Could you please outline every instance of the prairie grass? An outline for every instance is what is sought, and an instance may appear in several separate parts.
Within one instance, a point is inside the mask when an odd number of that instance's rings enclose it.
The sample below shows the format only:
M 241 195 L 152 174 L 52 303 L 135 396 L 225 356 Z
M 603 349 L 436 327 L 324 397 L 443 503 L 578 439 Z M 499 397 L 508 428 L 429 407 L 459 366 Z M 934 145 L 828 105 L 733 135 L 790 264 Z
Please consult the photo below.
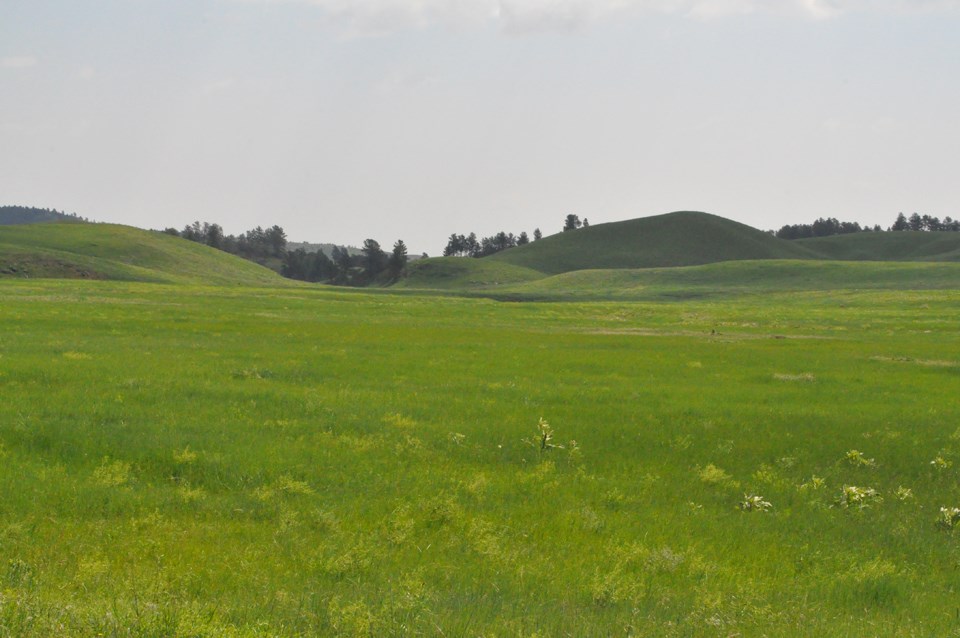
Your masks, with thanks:
M 960 419 L 957 366 L 891 364 L 892 360 L 941 361 L 960 351 L 959 292 L 844 291 L 679 302 L 499 303 L 490 300 L 355 293 L 306 288 L 267 290 L 98 282 L 5 281 L 0 293 L 0 636 L 745 636 L 957 636 L 958 538 Z

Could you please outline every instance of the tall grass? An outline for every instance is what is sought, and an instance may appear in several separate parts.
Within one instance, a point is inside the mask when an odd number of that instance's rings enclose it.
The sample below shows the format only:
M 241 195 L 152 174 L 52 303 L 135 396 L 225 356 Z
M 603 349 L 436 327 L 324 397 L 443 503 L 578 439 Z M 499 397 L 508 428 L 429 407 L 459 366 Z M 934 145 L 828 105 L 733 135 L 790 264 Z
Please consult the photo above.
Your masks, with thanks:
M 960 370 L 957 291 L 824 293 L 676 303 L 498 303 L 487 300 L 356 294 L 298 289 L 276 291 L 94 282 L 3 282 L 0 299 L 0 636 L 332 636 L 949 635 L 956 632 L 957 536 L 940 522 L 943 507 L 960 507 L 960 404 L 954 400 Z M 843 506 L 844 489 L 874 489 L 879 498 Z M 771 508 L 740 507 L 752 495 Z M 550 447 L 543 444 L 542 418 L 551 427 Z

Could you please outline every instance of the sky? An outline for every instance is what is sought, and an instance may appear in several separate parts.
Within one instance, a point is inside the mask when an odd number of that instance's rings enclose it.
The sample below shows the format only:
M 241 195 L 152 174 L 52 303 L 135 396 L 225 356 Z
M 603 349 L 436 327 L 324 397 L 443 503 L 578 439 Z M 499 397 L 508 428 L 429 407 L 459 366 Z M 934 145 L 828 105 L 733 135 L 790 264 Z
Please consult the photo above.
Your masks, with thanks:
M 960 218 L 960 0 L 86 0 L 1 0 L 0 5 L 0 204 L 56 208 L 94 219 L 149 228 L 181 227 L 195 220 L 219 223 L 229 234 L 278 223 L 292 240 L 358 245 L 372 237 L 388 248 L 402 238 L 413 253 L 440 254 L 450 233 L 559 232 L 569 212 L 596 224 L 683 210 L 703 210 L 767 230 L 828 216 L 887 227 L 900 211 Z

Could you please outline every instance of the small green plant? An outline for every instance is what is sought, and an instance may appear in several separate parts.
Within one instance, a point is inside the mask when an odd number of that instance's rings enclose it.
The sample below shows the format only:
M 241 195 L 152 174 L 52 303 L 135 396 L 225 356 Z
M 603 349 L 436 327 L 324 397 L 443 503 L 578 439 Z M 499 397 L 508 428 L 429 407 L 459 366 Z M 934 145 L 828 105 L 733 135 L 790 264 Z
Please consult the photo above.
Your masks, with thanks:
M 809 491 L 816 491 L 825 487 L 826 483 L 824 478 L 813 475 L 810 480 L 798 486 L 798 490 L 802 492 Z
M 698 471 L 699 478 L 703 482 L 712 485 L 717 485 L 723 487 L 738 487 L 739 483 L 733 479 L 734 478 L 721 468 L 712 464 L 709 464 Z
M 845 509 L 854 507 L 860 510 L 864 509 L 873 504 L 881 503 L 883 499 L 878 491 L 872 488 L 844 485 L 840 495 L 835 501 L 835 506 Z
M 528 442 L 536 448 L 542 453 L 554 449 L 563 449 L 564 446 L 553 443 L 554 433 L 553 429 L 547 421 L 541 417 L 537 426 L 538 431 L 537 435 Z
M 895 492 L 896 498 L 901 501 L 906 501 L 914 498 L 912 490 L 903 486 L 899 486 Z
M 929 464 L 935 468 L 938 472 L 942 472 L 948 469 L 952 466 L 952 461 L 946 459 L 942 456 L 938 454 Z
M 845 458 L 848 463 L 856 467 L 875 467 L 876 465 L 875 459 L 869 459 L 864 457 L 863 453 L 855 449 L 851 449 L 846 453 Z
M 937 526 L 941 529 L 947 531 L 952 531 L 960 521 L 960 508 L 954 507 L 941 507 L 936 522 Z
M 739 503 L 739 509 L 746 512 L 766 512 L 772 509 L 772 504 L 759 495 L 744 494 L 744 500 Z

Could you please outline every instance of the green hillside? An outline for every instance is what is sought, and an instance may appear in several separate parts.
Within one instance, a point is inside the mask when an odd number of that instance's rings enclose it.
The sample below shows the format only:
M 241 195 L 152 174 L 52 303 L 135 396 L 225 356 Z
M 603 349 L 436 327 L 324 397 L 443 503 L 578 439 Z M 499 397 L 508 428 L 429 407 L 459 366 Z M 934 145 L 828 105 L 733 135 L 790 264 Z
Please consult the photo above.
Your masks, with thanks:
M 845 260 L 906 261 L 960 261 L 960 233 L 954 232 L 880 232 L 878 233 L 858 233 L 816 238 L 793 240 L 792 242 L 826 259 Z
M 760 230 L 720 217 L 700 212 L 676 212 L 663 215 L 597 225 L 571 232 L 560 233 L 526 245 L 498 253 L 484 259 L 517 265 L 552 274 L 588 269 L 669 267 L 698 265 L 723 261 L 759 259 L 795 259 L 816 258 L 815 254 L 803 245 L 776 238 Z
M 807 291 L 864 290 L 913 290 L 960 289 L 960 263 L 888 262 L 867 262 L 808 260 L 754 260 L 724 262 L 699 266 L 666 268 L 585 270 L 566 273 L 524 283 L 505 286 L 497 290 L 497 296 L 530 299 L 602 299 L 635 300 L 680 299 Z
M 20 277 L 39 278 L 73 278 L 227 285 L 277 286 L 292 284 L 268 269 L 235 256 L 192 242 L 161 233 L 118 225 L 98 224 L 49 223 L 0 227 L 0 278 Z
M 545 274 L 529 268 L 487 259 L 477 259 L 457 257 L 442 257 L 415 261 L 408 264 L 406 276 L 396 284 L 396 288 L 464 289 L 487 288 L 530 281 L 543 278 Z

